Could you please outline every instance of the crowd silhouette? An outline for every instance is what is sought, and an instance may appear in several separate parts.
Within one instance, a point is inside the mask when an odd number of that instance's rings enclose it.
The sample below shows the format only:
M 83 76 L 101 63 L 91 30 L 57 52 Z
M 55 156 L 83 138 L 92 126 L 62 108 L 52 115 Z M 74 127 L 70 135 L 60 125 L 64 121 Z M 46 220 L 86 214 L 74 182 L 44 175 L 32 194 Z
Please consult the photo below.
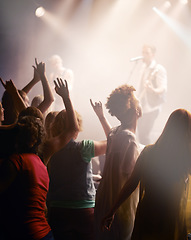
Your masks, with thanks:
M 67 81 L 59 76 L 51 84 L 46 76 L 45 62 L 38 62 L 35 58 L 34 75 L 31 81 L 19 91 L 15 85 L 14 81 L 1 79 L 1 86 L 4 90 L 0 107 L 0 220 L 0 239 L 5 240 L 74 240 L 99 240 L 103 239 L 122 240 L 179 240 L 188 239 L 188 226 L 186 220 L 189 183 L 189 177 L 191 173 L 191 113 L 185 109 L 175 109 L 169 117 L 159 138 L 153 143 L 146 145 L 140 144 L 136 135 L 137 124 L 142 115 L 142 109 L 139 99 L 133 94 L 136 90 L 133 86 L 126 84 L 115 88 L 107 98 L 106 107 L 111 115 L 115 117 L 120 121 L 120 125 L 112 127 L 104 115 L 102 102 L 93 102 L 90 98 L 90 105 L 101 123 L 106 137 L 99 141 L 92 140 L 91 136 L 81 141 L 77 141 L 78 134 L 82 131 L 82 118 L 73 105 Z M 95 156 L 105 156 L 104 170 L 97 178 L 96 187 L 93 175 L 92 160 Z M 35 96 L 30 107 L 27 95 L 38 81 L 42 82 L 43 96 Z M 59 111 L 50 108 L 54 101 L 54 94 L 63 101 L 63 109 Z

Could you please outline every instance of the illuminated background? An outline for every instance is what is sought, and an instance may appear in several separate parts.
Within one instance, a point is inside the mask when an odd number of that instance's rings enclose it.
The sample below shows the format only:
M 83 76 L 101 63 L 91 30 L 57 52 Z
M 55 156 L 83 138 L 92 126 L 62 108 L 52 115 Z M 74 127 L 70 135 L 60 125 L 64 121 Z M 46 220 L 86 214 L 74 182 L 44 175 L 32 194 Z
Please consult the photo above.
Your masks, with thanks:
M 0 6 L 0 76 L 5 80 L 12 78 L 18 88 L 21 88 L 32 79 L 34 58 L 46 62 L 47 77 L 50 73 L 49 59 L 54 54 L 59 54 L 63 60 L 64 67 L 72 69 L 74 74 L 74 82 L 71 95 L 75 107 L 81 114 L 84 121 L 84 129 L 79 138 L 89 138 L 97 140 L 105 138 L 100 125 L 89 103 L 90 97 L 95 101 L 101 100 L 104 104 L 109 93 L 115 88 L 122 84 L 127 83 L 137 86 L 137 82 L 131 73 L 135 66 L 135 62 L 130 62 L 131 57 L 141 56 L 141 48 L 144 43 L 151 43 L 157 46 L 156 60 L 166 68 L 168 76 L 168 89 L 167 100 L 159 117 L 154 127 L 154 139 L 160 132 L 169 114 L 176 108 L 185 108 L 191 111 L 191 99 L 190 95 L 191 87 L 191 3 L 181 0 L 166 1 L 158 0 L 51 0 L 37 1 L 33 0 L 1 1 Z M 34 96 L 41 93 L 41 87 L 39 83 L 29 94 L 30 100 Z M 113 126 L 118 124 L 117 120 L 109 115 L 105 109 L 106 115 Z M 1 85 L 0 90 L 0 98 L 4 90 Z M 35 16 L 35 10 L 39 17 Z

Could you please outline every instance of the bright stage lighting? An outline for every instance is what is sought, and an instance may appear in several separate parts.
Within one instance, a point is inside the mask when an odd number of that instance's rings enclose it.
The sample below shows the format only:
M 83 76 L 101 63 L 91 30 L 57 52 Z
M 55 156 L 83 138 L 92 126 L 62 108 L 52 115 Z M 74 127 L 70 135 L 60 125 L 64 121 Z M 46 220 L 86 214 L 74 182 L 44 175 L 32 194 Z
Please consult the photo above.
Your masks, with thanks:
M 42 7 L 38 7 L 35 12 L 35 15 L 38 17 L 42 17 L 45 13 L 45 9 Z
M 188 0 L 180 0 L 180 3 L 186 5 L 188 2 Z
M 170 1 L 165 1 L 164 3 L 164 7 L 165 9 L 169 9 L 171 6 L 171 5 Z
M 189 29 L 190 28 L 187 28 L 182 24 L 174 19 L 165 14 L 155 7 L 153 7 L 153 11 L 164 21 L 177 36 L 191 49 L 191 35 Z

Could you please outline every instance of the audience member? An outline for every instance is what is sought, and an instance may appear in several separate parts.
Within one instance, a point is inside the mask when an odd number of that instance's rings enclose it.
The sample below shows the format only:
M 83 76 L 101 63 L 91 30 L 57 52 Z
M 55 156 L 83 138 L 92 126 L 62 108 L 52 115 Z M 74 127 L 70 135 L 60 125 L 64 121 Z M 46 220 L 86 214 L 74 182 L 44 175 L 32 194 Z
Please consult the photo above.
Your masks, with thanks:
M 124 85 L 115 89 L 108 98 L 106 106 L 112 116 L 116 116 L 121 123 L 121 125 L 112 129 L 112 130 L 109 134 L 107 141 L 107 147 L 106 158 L 103 172 L 103 176 L 98 188 L 96 196 L 95 216 L 96 226 L 96 239 L 101 240 L 113 239 L 114 240 L 130 240 L 133 228 L 136 209 L 138 202 L 139 194 L 139 190 L 138 188 L 132 193 L 130 198 L 123 203 L 116 215 L 114 222 L 110 231 L 106 232 L 101 231 L 100 227 L 102 218 L 108 211 L 116 200 L 118 194 L 125 183 L 130 177 L 140 151 L 139 146 L 136 140 L 135 134 L 138 118 L 141 117 L 142 113 L 139 101 L 135 96 L 133 92 L 135 91 L 134 87 L 128 85 Z
M 11 127 L 15 130 L 14 135 L 15 140 L 13 146 L 13 154 L 11 155 L 4 156 L 4 160 L 0 169 L 0 213 L 1 217 L 0 220 L 1 232 L 3 235 L 3 239 L 10 240 L 16 239 L 25 240 L 54 240 L 52 233 L 45 216 L 45 209 L 46 197 L 48 189 L 49 179 L 46 167 L 45 167 L 40 158 L 36 155 L 38 151 L 38 147 L 42 140 L 44 129 L 42 121 L 40 119 L 33 116 L 23 116 L 25 117 L 20 117 L 18 122 Z M 4 128 L 5 132 L 6 128 Z
M 110 209 L 103 221 L 103 226 L 108 229 L 112 228 L 112 221 L 115 221 L 114 215 L 122 203 L 127 200 L 132 193 L 138 187 L 139 181 L 141 184 L 141 194 L 137 210 L 134 228 L 131 240 L 138 240 L 142 239 L 151 240 L 168 240 L 187 239 L 186 214 L 186 210 L 188 191 L 188 178 L 191 171 L 191 151 L 190 147 L 191 137 L 191 113 L 183 109 L 178 109 L 171 114 L 162 133 L 155 144 L 149 145 L 143 150 L 137 161 L 133 172 L 131 176 L 127 181 L 119 194 L 117 199 Z
M 25 106 L 26 108 L 29 104 L 29 100 L 27 95 L 34 85 L 41 80 L 43 88 L 44 96 L 44 100 L 37 106 L 41 111 L 43 113 L 46 111 L 54 100 L 53 97 L 48 81 L 45 74 L 45 64 L 42 62 L 38 63 L 36 58 L 35 61 L 36 66 L 33 66 L 34 70 L 34 76 L 32 80 L 21 90 L 18 90 L 18 92 L 14 91 L 10 92 L 8 88 L 11 85 L 7 83 L 11 81 L 6 81 L 6 83 L 5 84 L 1 78 L 1 82 L 5 88 L 5 91 L 2 98 L 2 104 L 5 110 L 5 117 L 3 123 L 4 125 L 8 125 L 13 123 L 17 121 L 17 119 L 19 112 L 23 109 L 17 108 L 18 93 L 19 93 L 19 97 L 20 95 L 24 101 Z
M 74 137 L 76 133 L 79 129 L 77 120 L 76 115 L 71 102 L 68 89 L 67 81 L 65 79 L 65 85 L 62 80 L 62 79 L 57 78 L 57 81 L 54 81 L 55 85 L 55 90 L 56 92 L 62 99 L 66 109 L 58 113 L 55 118 L 59 119 L 58 127 L 56 122 L 55 125 L 53 120 L 52 126 L 54 124 L 55 126 L 54 129 L 56 129 L 56 134 L 52 134 L 52 131 L 50 138 L 46 138 L 44 142 L 41 147 L 41 152 L 42 158 L 45 164 L 47 165 L 50 158 L 54 153 L 58 151 L 62 148 Z M 63 129 L 62 127 L 64 122 L 65 125 Z
M 50 180 L 50 185 L 47 202 L 48 202 L 48 215 L 49 223 L 53 231 L 56 240 L 64 239 L 89 240 L 94 239 L 94 217 L 95 195 L 96 193 L 93 181 L 92 172 L 92 167 L 91 158 L 105 153 L 107 144 L 106 140 L 102 141 L 85 140 L 79 141 L 75 141 L 78 135 L 79 131 L 77 133 L 66 146 L 62 148 L 51 157 L 48 165 L 48 169 Z M 91 99 L 90 101 L 92 106 L 102 125 L 106 135 L 110 132 L 110 126 L 104 116 L 101 102 L 96 102 L 94 105 Z M 59 120 L 65 118 L 65 112 L 62 112 L 57 115 L 52 126 L 52 136 L 57 135 L 61 129 L 67 128 L 67 122 L 61 121 Z M 78 114 L 78 118 L 79 130 L 81 129 L 81 119 Z
M 51 127 L 54 120 L 56 116 L 59 112 L 57 111 L 52 111 L 48 113 L 45 119 L 45 123 L 46 137 L 48 139 L 52 137 L 51 132 Z
M 166 69 L 162 65 L 157 63 L 155 58 L 156 50 L 155 46 L 146 44 L 144 44 L 142 48 L 142 54 L 143 58 L 142 65 L 142 69 L 140 74 L 139 91 L 138 97 L 139 97 L 142 108 L 143 114 L 142 118 L 138 122 L 138 134 L 140 143 L 146 145 L 152 143 L 153 127 L 156 121 L 162 110 L 163 105 L 166 100 L 167 86 L 167 76 Z

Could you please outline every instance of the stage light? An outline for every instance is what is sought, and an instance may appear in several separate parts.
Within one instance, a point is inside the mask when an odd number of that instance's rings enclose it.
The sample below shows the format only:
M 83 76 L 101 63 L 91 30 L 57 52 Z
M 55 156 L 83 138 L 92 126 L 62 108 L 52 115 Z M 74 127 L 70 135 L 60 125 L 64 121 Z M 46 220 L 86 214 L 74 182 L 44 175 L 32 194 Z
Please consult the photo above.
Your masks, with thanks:
M 165 9 L 169 9 L 171 6 L 171 5 L 170 1 L 165 1 L 164 3 L 164 7 Z
M 45 13 L 45 9 L 42 7 L 38 7 L 35 12 L 35 15 L 38 17 L 42 17 Z
M 180 3 L 186 5 L 188 2 L 188 0 L 180 0 Z

